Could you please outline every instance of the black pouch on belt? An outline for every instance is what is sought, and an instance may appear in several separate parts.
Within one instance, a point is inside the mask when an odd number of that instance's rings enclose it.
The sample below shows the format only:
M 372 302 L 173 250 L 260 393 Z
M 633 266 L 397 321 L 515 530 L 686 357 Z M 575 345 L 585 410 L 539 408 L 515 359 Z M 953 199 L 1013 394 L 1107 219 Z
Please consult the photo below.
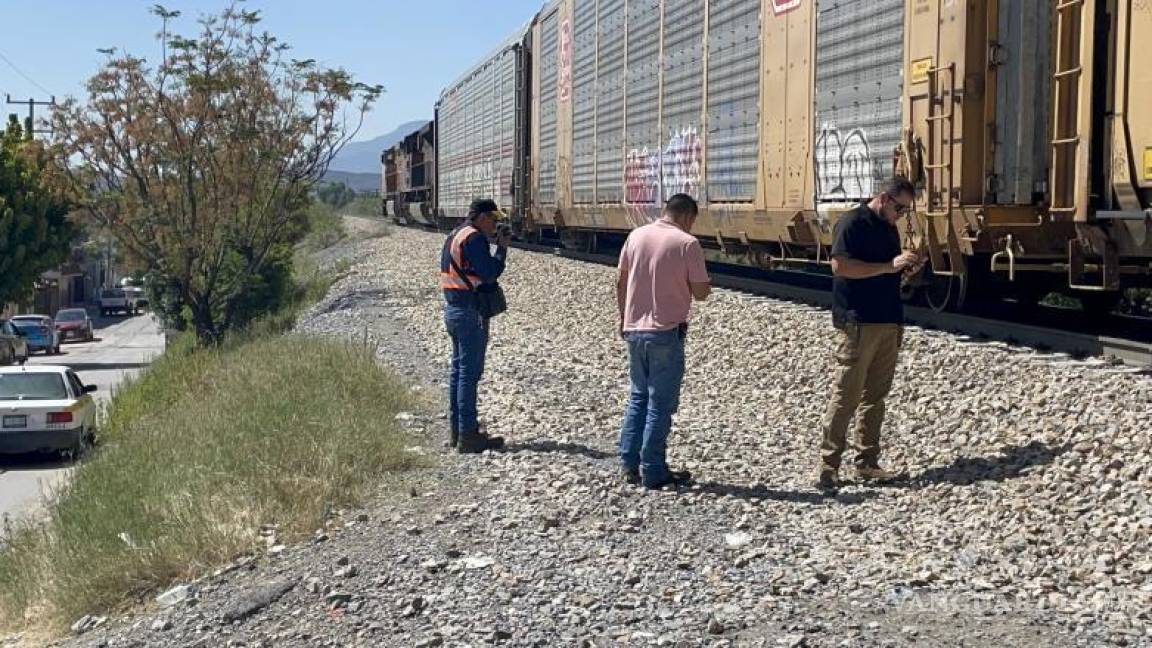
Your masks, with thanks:
M 502 289 L 498 283 L 474 285 L 455 260 L 450 258 L 450 264 L 468 287 L 474 296 L 478 312 L 483 318 L 488 319 L 507 311 L 507 302 Z

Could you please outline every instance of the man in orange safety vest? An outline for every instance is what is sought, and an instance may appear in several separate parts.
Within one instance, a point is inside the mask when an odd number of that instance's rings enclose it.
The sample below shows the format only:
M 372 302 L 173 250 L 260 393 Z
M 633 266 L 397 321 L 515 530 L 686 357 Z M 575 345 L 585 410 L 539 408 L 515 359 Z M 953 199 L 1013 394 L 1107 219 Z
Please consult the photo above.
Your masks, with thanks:
M 483 373 L 489 334 L 489 323 L 477 306 L 477 289 L 487 284 L 494 284 L 504 271 L 510 235 L 506 231 L 497 235 L 497 224 L 507 218 L 492 199 L 476 199 L 471 205 L 465 221 L 449 234 L 442 249 L 440 267 L 440 284 L 445 302 L 444 318 L 447 330 L 452 339 L 452 360 L 449 380 L 450 426 L 450 445 L 465 455 L 503 447 L 503 438 L 486 435 L 478 423 L 477 402 L 478 385 Z M 496 253 L 492 254 L 490 244 L 496 243 Z

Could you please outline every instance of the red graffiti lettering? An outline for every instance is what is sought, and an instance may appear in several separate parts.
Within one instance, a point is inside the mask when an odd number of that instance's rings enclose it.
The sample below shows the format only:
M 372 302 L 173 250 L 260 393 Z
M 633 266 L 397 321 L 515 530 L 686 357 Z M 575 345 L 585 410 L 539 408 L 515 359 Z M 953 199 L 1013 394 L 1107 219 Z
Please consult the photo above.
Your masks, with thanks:
M 571 27 L 569 19 L 565 19 L 560 23 L 559 41 L 559 72 L 557 78 L 557 89 L 559 101 L 564 102 L 569 100 L 571 95 L 572 75 L 572 44 Z
M 625 190 L 626 200 L 631 203 L 653 203 L 657 200 L 660 186 L 659 175 L 659 155 L 650 155 L 648 147 L 642 149 L 630 151 L 626 160 L 625 171 Z
M 772 0 L 772 7 L 775 15 L 780 15 L 798 8 L 801 4 L 801 0 Z

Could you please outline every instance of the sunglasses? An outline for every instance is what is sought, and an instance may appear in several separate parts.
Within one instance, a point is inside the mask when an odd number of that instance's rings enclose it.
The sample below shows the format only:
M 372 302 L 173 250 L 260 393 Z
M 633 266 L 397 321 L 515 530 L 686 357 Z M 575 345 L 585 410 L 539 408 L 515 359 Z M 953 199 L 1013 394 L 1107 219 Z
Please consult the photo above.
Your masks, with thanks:
M 907 213 L 911 210 L 911 206 L 902 203 L 894 196 L 888 193 L 888 196 L 891 201 L 894 210 L 897 215 L 903 215 Z

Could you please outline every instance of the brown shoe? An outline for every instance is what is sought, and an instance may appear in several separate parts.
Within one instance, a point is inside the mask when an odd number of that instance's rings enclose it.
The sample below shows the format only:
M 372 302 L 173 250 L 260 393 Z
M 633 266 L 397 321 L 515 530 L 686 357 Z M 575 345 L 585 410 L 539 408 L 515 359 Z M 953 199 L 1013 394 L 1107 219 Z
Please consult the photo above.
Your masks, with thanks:
M 856 475 L 860 480 L 880 483 L 889 482 L 900 479 L 903 475 L 889 471 L 876 467 L 860 467 L 856 469 Z
M 840 487 L 837 471 L 826 469 L 821 469 L 814 483 L 815 488 L 823 492 L 835 492 Z

